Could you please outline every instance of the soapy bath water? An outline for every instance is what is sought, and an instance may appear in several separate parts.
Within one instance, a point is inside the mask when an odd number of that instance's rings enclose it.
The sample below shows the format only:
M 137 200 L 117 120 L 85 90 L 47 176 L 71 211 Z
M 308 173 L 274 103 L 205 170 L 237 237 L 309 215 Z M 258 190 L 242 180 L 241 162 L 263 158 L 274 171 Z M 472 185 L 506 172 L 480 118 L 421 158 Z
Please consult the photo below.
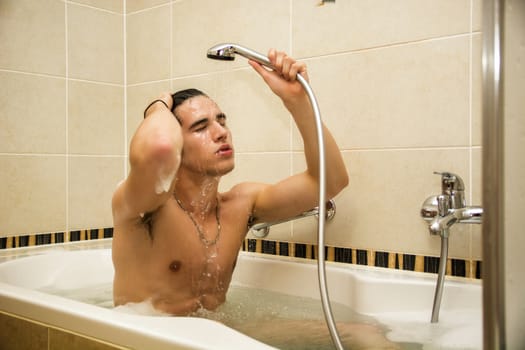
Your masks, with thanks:
M 279 349 L 294 350 L 316 349 L 315 350 L 334 349 L 319 300 L 294 296 L 258 289 L 237 286 L 233 286 L 229 289 L 227 302 L 214 311 L 210 311 L 202 309 L 196 312 L 191 316 L 202 317 L 218 321 L 251 337 Z M 346 306 L 336 303 L 332 303 L 334 317 L 337 321 L 338 329 L 345 349 L 402 349 L 409 350 L 422 349 L 421 344 L 394 343 L 385 338 L 387 329 L 373 318 L 356 312 Z
M 214 312 L 202 309 L 189 316 L 206 318 L 220 322 L 253 338 L 280 349 L 295 350 L 313 349 L 320 350 L 334 348 L 327 328 L 319 300 L 308 298 L 292 296 L 264 290 L 232 285 L 228 292 L 227 301 Z M 427 349 L 420 344 L 402 342 L 394 343 L 388 340 L 385 335 L 388 329 L 371 317 L 357 313 L 348 307 L 337 303 L 332 303 L 332 307 L 337 324 L 339 332 L 346 349 L 402 349 L 406 350 Z M 105 308 L 113 308 L 112 295 L 112 284 L 108 283 L 80 289 L 59 290 L 50 288 L 41 289 L 41 291 Z M 116 311 L 135 314 L 162 316 L 163 314 L 154 310 L 149 302 L 116 307 Z

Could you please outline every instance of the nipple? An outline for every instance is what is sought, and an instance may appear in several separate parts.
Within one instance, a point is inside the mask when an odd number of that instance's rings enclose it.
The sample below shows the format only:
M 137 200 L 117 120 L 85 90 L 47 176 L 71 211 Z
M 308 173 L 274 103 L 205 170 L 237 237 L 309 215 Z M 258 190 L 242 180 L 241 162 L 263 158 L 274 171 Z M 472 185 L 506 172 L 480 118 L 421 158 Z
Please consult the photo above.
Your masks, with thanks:
M 175 272 L 179 270 L 181 266 L 181 262 L 176 260 L 175 260 L 171 262 L 169 266 L 170 271 Z

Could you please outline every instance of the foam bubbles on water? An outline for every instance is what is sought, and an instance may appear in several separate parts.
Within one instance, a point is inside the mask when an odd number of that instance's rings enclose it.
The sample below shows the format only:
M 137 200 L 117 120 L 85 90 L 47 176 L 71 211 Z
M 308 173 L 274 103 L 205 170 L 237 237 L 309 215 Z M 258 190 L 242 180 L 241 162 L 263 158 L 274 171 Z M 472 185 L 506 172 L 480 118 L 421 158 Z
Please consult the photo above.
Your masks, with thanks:
M 440 314 L 440 319 L 438 323 L 430 323 L 430 312 L 418 312 L 386 313 L 373 315 L 382 323 L 386 325 L 389 329 L 386 335 L 389 340 L 396 342 L 414 342 L 422 344 L 422 350 L 441 349 L 454 350 L 452 349 L 473 350 L 482 349 L 482 319 L 480 310 L 442 310 Z
M 147 300 L 137 303 L 128 303 L 124 305 L 115 306 L 114 310 L 120 312 L 128 314 L 147 316 L 171 316 L 167 313 L 165 313 L 154 308 L 153 304 L 152 304 L 151 300 Z

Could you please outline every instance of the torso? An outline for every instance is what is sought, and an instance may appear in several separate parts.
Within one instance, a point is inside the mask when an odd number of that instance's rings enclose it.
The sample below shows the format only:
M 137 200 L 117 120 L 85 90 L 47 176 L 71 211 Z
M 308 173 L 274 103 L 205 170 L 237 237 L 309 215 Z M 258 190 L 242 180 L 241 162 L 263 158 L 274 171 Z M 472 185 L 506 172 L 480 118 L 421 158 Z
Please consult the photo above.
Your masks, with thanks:
M 241 244 L 248 230 L 248 222 L 252 205 L 248 197 L 237 194 L 227 193 L 219 196 L 221 232 L 218 241 L 214 244 L 207 244 L 200 238 L 197 230 L 185 211 L 181 209 L 174 198 L 169 200 L 151 216 L 151 222 L 149 226 L 140 219 L 121 223 L 114 222 L 113 259 L 115 269 L 114 288 L 114 301 L 116 305 L 149 300 L 157 310 L 175 315 L 186 315 L 202 307 L 212 310 L 224 302 Z M 213 241 L 217 233 L 217 224 L 215 215 L 209 215 L 203 231 L 208 241 Z

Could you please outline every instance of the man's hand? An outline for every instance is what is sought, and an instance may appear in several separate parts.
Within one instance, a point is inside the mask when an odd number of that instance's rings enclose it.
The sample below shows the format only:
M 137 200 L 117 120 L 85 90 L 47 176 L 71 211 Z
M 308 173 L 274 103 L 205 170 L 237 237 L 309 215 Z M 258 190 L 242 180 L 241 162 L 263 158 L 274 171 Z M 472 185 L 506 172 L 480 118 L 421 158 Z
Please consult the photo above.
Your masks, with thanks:
M 284 52 L 277 51 L 274 49 L 270 49 L 268 55 L 269 60 L 275 68 L 274 70 L 267 69 L 255 61 L 249 60 L 249 64 L 258 72 L 274 93 L 282 99 L 285 104 L 296 102 L 299 98 L 303 102 L 306 95 L 302 86 L 297 80 L 297 74 L 301 74 L 308 82 L 307 68 L 305 63 L 297 61 L 293 58 L 289 56 Z
M 157 99 L 148 106 L 144 112 L 144 118 L 146 118 L 151 114 L 161 109 L 165 109 L 167 108 L 170 112 L 171 111 L 173 104 L 173 100 L 171 94 L 167 93 L 168 92 L 163 92 Z

